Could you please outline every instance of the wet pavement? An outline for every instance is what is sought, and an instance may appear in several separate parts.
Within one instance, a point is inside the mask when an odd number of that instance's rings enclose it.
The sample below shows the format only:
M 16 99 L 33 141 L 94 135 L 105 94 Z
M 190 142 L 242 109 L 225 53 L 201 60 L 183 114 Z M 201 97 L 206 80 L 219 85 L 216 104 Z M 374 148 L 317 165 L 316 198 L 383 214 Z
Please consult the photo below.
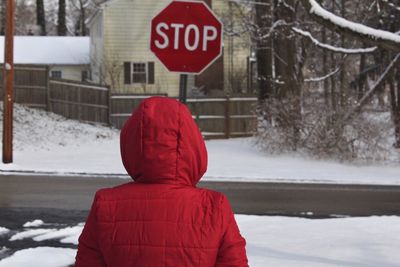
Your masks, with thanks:
M 225 193 L 228 197 L 235 212 L 243 214 L 271 215 L 275 214 L 284 215 L 302 215 L 306 213 L 324 217 L 334 214 L 354 216 L 383 215 L 400 215 L 400 186 L 358 185 L 287 183 L 256 183 L 234 182 L 200 182 L 197 186 L 208 188 Z M 100 188 L 111 187 L 131 181 L 130 179 L 108 178 L 45 176 L 20 176 L 0 175 L 0 208 L 11 208 L 56 209 L 72 211 L 89 210 L 95 192 Z
M 315 218 L 328 218 L 340 216 L 400 215 L 400 186 L 339 185 L 325 184 L 256 183 L 219 182 L 201 182 L 198 187 L 205 187 L 225 193 L 229 197 L 234 213 L 245 214 L 296 216 Z M 95 192 L 99 189 L 105 187 L 110 187 L 130 181 L 129 179 L 79 177 L 17 176 L 1 175 L 0 180 L 0 226 L 10 229 L 9 233 L 0 236 L 0 248 L 7 247 L 7 251 L 0 253 L 0 259 L 5 257 L 20 249 L 40 246 L 63 247 L 76 248 L 74 244 L 64 244 L 56 240 L 35 241 L 31 238 L 14 241 L 9 241 L 10 236 L 18 232 L 24 231 L 23 224 L 36 219 L 42 219 L 46 224 L 39 227 L 60 229 L 70 226 L 75 226 L 85 220 Z

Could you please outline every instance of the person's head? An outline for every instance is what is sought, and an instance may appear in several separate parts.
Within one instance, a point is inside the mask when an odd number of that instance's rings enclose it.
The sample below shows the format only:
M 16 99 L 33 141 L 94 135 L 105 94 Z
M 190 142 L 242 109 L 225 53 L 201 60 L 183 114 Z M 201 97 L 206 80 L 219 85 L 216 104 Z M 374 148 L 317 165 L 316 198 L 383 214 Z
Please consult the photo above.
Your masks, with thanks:
M 188 108 L 183 104 L 174 99 L 163 97 L 150 97 L 142 102 L 125 124 L 121 132 L 120 141 L 122 161 L 128 173 L 135 181 L 143 183 L 163 183 L 195 186 L 207 169 L 207 153 L 203 139 L 198 127 L 192 117 L 192 115 Z

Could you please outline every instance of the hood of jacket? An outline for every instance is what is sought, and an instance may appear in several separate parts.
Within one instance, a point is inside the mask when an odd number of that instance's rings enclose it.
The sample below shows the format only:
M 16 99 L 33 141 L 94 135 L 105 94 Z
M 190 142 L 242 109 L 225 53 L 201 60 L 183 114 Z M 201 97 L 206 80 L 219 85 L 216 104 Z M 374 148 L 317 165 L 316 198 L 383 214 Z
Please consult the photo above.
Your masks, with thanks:
M 136 182 L 147 183 L 157 183 L 195 186 L 207 169 L 207 153 L 204 141 L 197 125 L 193 119 L 191 113 L 185 105 L 174 99 L 163 97 L 152 97 L 143 101 L 133 113 L 126 123 L 121 131 L 120 138 L 121 157 L 125 168 L 129 174 Z

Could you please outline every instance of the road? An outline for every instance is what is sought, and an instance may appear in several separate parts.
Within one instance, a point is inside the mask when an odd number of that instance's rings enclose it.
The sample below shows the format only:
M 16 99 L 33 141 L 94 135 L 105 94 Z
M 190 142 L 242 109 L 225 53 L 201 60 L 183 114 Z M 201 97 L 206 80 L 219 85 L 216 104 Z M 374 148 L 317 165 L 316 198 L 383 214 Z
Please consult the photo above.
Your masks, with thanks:
M 205 187 L 225 193 L 229 198 L 235 213 L 248 214 L 298 216 L 317 218 L 327 218 L 333 215 L 359 216 L 374 215 L 400 215 L 400 186 L 333 185 L 325 184 L 256 183 L 243 183 L 201 182 L 198 187 Z M 46 240 L 39 243 L 30 238 L 14 241 L 9 240 L 11 234 L 26 230 L 22 226 L 25 222 L 40 218 L 46 223 L 46 228 L 62 228 L 68 226 L 74 226 L 78 223 L 84 222 L 91 204 L 95 191 L 104 187 L 110 187 L 130 181 L 129 179 L 76 177 L 22 176 L 10 176 L 0 175 L 0 226 L 12 229 L 12 233 L 8 235 L 0 235 L 0 249 L 3 245 L 8 248 L 7 252 L 0 255 L 1 259 L 21 249 L 39 246 L 64 247 L 76 248 L 75 245 L 61 243 L 57 240 Z
M 340 215 L 360 216 L 373 215 L 400 215 L 400 186 L 345 185 L 323 184 L 301 184 L 275 183 L 201 182 L 199 186 L 223 192 L 228 196 L 235 212 L 245 214 L 263 214 L 296 216 L 301 215 L 317 217 L 325 217 L 333 214 Z M 74 211 L 88 211 L 95 191 L 104 187 L 110 187 L 130 181 L 128 179 L 110 178 L 71 177 L 27 176 L 17 176 L 1 175 L 0 180 L 0 207 L 4 212 L 4 209 L 52 209 Z

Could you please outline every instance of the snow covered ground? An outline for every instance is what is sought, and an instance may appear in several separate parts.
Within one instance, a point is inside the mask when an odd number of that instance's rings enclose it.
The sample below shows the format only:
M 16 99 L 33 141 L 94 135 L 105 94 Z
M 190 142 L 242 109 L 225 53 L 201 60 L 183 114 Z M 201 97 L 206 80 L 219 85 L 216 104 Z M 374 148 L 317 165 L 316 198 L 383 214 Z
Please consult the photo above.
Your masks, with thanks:
M 311 219 L 284 217 L 236 215 L 241 232 L 246 239 L 250 266 L 296 267 L 301 266 L 336 267 L 389 267 L 400 266 L 400 254 L 396 252 L 400 246 L 400 217 L 390 216 L 357 218 Z M 18 172 L 47 173 L 66 175 L 96 174 L 103 177 L 127 176 L 120 160 L 119 149 L 119 131 L 102 126 L 83 124 L 41 111 L 29 109 L 16 105 L 15 116 L 14 164 L 8 165 L 0 164 L 0 173 Z M 207 141 L 209 156 L 209 168 L 203 180 L 215 181 L 310 182 L 400 185 L 400 167 L 393 165 L 349 165 L 326 161 L 311 160 L 295 156 L 284 156 L 268 155 L 257 150 L 251 138 Z M 12 253 L 9 248 L 0 246 L 0 267 L 27 266 L 53 267 L 73 265 L 76 249 L 62 246 L 75 246 L 84 224 L 69 225 L 49 224 L 38 219 L 22 224 L 22 230 L 8 229 L 0 226 L 0 236 L 11 242 L 22 242 L 18 240 L 30 240 L 38 245 Z M 49 247 L 44 245 L 45 240 L 55 240 L 61 247 Z
M 15 172 L 44 172 L 63 175 L 96 174 L 103 177 L 127 176 L 120 159 L 119 148 L 119 131 L 102 126 L 86 124 L 66 119 L 57 115 L 16 105 L 15 110 L 15 117 L 14 164 L 0 164 L 0 173 Z M 357 184 L 375 184 L 400 185 L 400 164 L 382 165 L 353 165 L 334 162 L 313 160 L 291 155 L 284 156 L 268 155 L 257 150 L 253 138 L 240 138 L 242 139 L 219 140 L 206 141 L 209 155 L 209 165 L 208 170 L 203 180 L 214 181 L 248 181 L 271 182 L 311 182 Z
M 255 267 L 273 266 L 278 267 L 372 267 L 389 267 L 400 266 L 400 255 L 398 251 L 400 244 L 400 217 L 391 216 L 375 217 L 353 218 L 319 219 L 311 219 L 283 217 L 236 215 L 240 230 L 247 242 L 247 250 L 250 266 Z M 10 239 L 18 240 L 14 236 L 33 239 L 37 242 L 38 247 L 21 250 L 0 261 L 0 267 L 29 266 L 52 267 L 72 265 L 77 250 L 69 248 L 42 247 L 39 242 L 50 239 L 56 239 L 63 243 L 77 244 L 78 237 L 83 227 L 83 223 L 78 225 L 59 229 L 37 228 L 30 228 L 18 233 L 10 232 Z M 50 230 L 46 232 L 40 233 L 36 230 Z

